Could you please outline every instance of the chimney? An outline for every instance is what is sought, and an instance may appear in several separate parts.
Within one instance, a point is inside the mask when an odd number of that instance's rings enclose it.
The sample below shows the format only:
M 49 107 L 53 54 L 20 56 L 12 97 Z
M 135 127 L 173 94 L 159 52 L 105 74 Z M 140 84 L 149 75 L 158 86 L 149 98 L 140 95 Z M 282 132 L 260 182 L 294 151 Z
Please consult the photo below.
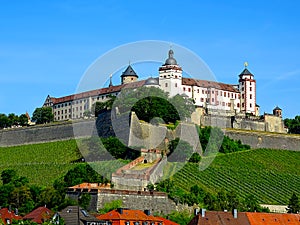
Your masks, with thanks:
M 199 213 L 199 208 L 195 208 L 194 210 L 194 214 L 196 217 Z
M 145 212 L 144 213 L 148 216 L 150 216 L 150 210 L 148 209 L 143 211 Z
M 123 208 L 117 208 L 118 213 L 123 214 Z
M 205 215 L 206 209 L 201 209 L 201 216 L 204 217 L 205 217 Z
M 238 215 L 237 209 L 234 209 L 233 211 L 233 215 L 234 219 L 237 219 Z

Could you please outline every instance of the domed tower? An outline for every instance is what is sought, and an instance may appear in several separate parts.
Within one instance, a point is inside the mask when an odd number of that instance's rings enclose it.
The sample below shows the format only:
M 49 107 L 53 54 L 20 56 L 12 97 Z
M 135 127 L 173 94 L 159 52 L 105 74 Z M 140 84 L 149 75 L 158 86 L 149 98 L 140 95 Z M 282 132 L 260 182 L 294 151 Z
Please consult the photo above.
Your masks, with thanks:
M 256 108 L 256 79 L 255 81 L 254 76 L 247 68 L 249 63 L 245 62 L 244 67 L 245 65 L 245 68 L 239 76 L 239 85 L 240 97 L 241 105 L 240 103 L 241 112 L 248 113 L 255 115 L 257 115 Z
M 132 65 L 128 65 L 128 66 L 124 72 L 122 73 L 121 78 L 121 84 L 124 84 L 133 82 L 137 81 L 138 77 L 138 76 L 131 66 Z
M 182 68 L 178 65 L 176 60 L 174 57 L 174 53 L 172 49 L 170 49 L 168 53 L 168 57 L 165 62 L 160 68 L 159 66 L 159 82 L 160 88 L 167 92 L 169 92 L 170 96 L 173 96 L 177 94 L 181 94 L 182 92 Z

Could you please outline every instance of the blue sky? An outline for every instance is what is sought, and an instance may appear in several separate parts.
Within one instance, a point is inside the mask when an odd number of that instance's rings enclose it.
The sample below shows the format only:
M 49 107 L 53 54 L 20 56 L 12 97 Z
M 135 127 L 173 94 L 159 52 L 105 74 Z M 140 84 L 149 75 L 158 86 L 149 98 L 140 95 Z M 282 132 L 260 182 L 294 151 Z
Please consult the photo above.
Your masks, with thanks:
M 81 78 L 91 63 L 108 51 L 120 45 L 132 42 L 146 40 L 159 40 L 177 44 L 186 47 L 200 56 L 215 74 L 217 80 L 226 83 L 237 83 L 238 75 L 243 69 L 244 62 L 248 61 L 249 65 L 248 69 L 254 74 L 257 81 L 257 102 L 261 107 L 261 113 L 270 112 L 277 105 L 283 109 L 284 117 L 292 118 L 300 113 L 300 103 L 298 99 L 300 78 L 300 1 L 287 1 L 270 0 L 262 1 L 176 1 L 75 1 L 7 1 L 1 0 L 0 12 L 0 113 L 12 113 L 21 114 L 27 111 L 31 114 L 36 107 L 40 107 L 48 94 L 58 97 L 74 93 Z M 156 75 L 158 71 L 148 71 L 141 69 L 138 73 L 142 76 Z M 123 59 L 127 63 L 130 59 L 130 52 L 127 58 Z

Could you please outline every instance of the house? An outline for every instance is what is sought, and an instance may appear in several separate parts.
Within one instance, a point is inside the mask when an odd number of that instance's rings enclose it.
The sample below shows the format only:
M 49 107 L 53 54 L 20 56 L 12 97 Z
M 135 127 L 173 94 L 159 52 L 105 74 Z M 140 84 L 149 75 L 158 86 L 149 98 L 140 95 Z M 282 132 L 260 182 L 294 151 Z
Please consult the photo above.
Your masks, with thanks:
M 49 209 L 45 207 L 39 207 L 37 208 L 28 214 L 23 217 L 23 220 L 29 220 L 36 223 L 41 224 L 46 221 L 52 218 L 53 214 L 53 212 Z
M 106 221 L 110 224 L 113 225 L 178 225 L 178 224 L 166 219 L 160 217 L 156 217 L 152 215 L 151 216 L 150 210 L 137 210 L 129 209 L 119 208 L 115 210 L 113 210 L 105 214 L 97 216 L 98 219 Z
M 231 212 L 215 211 L 211 211 L 207 212 L 203 209 L 202 212 L 196 215 L 187 225 L 300 225 L 300 214 L 287 214 L 271 213 L 249 212 L 239 212 L 239 213 L 235 210 L 232 214 Z
M 0 210 L 0 217 L 5 225 L 7 224 L 11 224 L 13 220 L 21 220 L 22 218 L 22 217 L 18 215 L 18 211 L 17 209 L 14 211 L 7 208 L 3 208 L 1 209 Z
M 106 222 L 98 219 L 94 216 L 89 214 L 87 211 L 78 206 L 68 206 L 59 212 L 55 214 L 53 220 L 56 220 L 58 216 L 64 220 L 65 225 L 108 225 Z

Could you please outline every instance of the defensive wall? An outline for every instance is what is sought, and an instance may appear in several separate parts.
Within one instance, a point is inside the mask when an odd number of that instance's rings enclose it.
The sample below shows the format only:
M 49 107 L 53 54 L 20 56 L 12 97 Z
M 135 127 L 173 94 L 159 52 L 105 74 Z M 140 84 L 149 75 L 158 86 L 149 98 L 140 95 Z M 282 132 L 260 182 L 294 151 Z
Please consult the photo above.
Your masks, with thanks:
M 172 200 L 169 199 L 167 194 L 163 192 L 151 191 L 145 191 L 123 190 L 118 190 L 114 188 L 101 188 L 95 187 L 91 185 L 84 187 L 80 185 L 77 185 L 78 187 L 75 186 L 67 189 L 67 194 L 70 198 L 77 199 L 81 194 L 86 193 L 90 194 L 91 198 L 90 204 L 88 209 L 92 211 L 97 211 L 102 208 L 105 204 L 110 202 L 114 200 L 122 200 L 122 207 L 127 208 L 143 210 L 148 209 L 153 213 L 159 213 L 168 214 L 174 210 L 181 210 L 188 206 L 179 204 L 175 204 Z
M 29 127 L 0 130 L 0 147 L 21 145 L 28 144 L 48 142 L 62 140 L 73 139 L 74 135 L 73 126 L 76 131 L 76 136 L 81 137 L 89 137 L 97 134 L 95 119 L 74 122 L 56 123 Z M 129 129 L 129 125 L 125 126 L 120 125 L 120 130 L 124 129 L 124 132 L 118 131 L 121 133 L 125 133 L 128 139 L 128 144 L 131 146 L 142 146 L 146 147 L 148 143 L 158 144 L 159 149 L 165 149 L 169 140 L 172 140 L 180 135 L 185 137 L 191 144 L 194 140 L 194 145 L 199 148 L 199 146 L 193 136 L 193 125 L 189 124 L 179 124 L 176 130 L 167 130 L 166 126 L 153 125 L 141 122 L 137 118 L 133 113 L 128 123 L 128 120 L 123 118 L 123 124 L 127 124 L 130 123 L 131 129 Z M 253 148 L 261 148 L 284 149 L 300 151 L 300 135 L 293 135 L 259 131 L 255 131 L 255 129 L 240 130 L 238 129 L 227 129 L 225 134 L 234 139 L 238 139 L 242 141 L 242 143 L 250 145 Z M 112 124 L 107 120 L 104 125 L 98 131 L 98 133 L 105 132 L 106 129 L 112 130 Z M 179 126 L 186 126 L 185 132 L 180 133 L 181 127 Z M 226 117 L 226 124 L 230 123 L 229 119 Z M 145 142 L 142 139 L 148 137 Z M 211 119 L 207 121 L 214 121 Z

